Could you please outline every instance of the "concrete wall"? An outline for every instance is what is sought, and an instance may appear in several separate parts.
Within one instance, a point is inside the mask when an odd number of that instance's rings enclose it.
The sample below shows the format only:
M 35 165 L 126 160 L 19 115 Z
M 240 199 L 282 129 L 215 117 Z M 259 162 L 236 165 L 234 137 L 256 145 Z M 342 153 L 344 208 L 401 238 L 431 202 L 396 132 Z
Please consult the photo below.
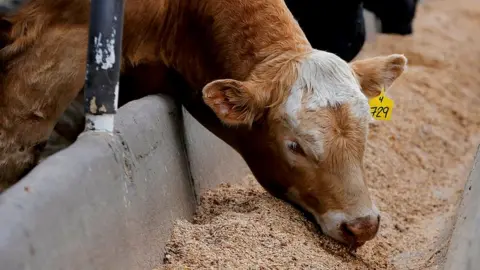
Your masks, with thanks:
M 229 146 L 206 129 L 187 112 L 183 108 L 184 116 L 185 140 L 190 166 L 191 173 L 194 180 L 195 190 L 200 194 L 206 190 L 216 186 L 221 182 L 226 183 L 232 183 L 237 182 L 244 176 L 250 172 L 245 162 L 240 155 Z
M 17 184 L 0 195 L 0 270 L 30 269 L 35 270 L 77 269 L 81 270 L 92 269 L 151 269 L 162 264 L 164 246 L 169 237 L 174 220 L 181 218 L 190 219 L 195 208 L 194 185 L 198 193 L 223 181 L 232 182 L 243 177 L 247 169 L 238 154 L 206 130 L 190 116 L 186 115 L 188 149 L 192 171 L 188 167 L 181 116 L 182 112 L 168 97 L 152 96 L 130 103 L 121 108 L 116 119 L 117 134 L 113 135 L 102 133 L 85 133 L 70 147 L 48 158 Z
M 461 201 L 458 207 L 456 221 L 447 253 L 446 262 L 444 266 L 444 270 L 475 270 L 480 269 L 480 147 L 478 147 L 476 156 L 472 170 L 466 183 Z
M 375 41 L 377 33 L 378 32 L 380 31 L 380 27 L 379 22 L 373 13 L 369 11 L 364 9 L 363 12 L 365 22 L 366 34 L 366 42 L 367 42 L 371 43 Z

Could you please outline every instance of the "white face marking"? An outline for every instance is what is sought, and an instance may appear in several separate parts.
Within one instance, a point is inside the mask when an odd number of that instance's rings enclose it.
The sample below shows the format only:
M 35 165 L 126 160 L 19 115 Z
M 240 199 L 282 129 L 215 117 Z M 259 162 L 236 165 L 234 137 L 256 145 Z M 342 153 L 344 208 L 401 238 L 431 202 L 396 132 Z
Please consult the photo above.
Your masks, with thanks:
M 323 51 L 315 50 L 300 63 L 298 78 L 294 84 L 285 105 L 286 112 L 294 123 L 297 119 L 297 113 L 301 110 L 315 110 L 329 105 L 344 104 L 349 104 L 353 114 L 358 117 L 370 117 L 367 97 L 361 92 L 360 87 L 354 76 L 353 72 L 348 64 L 336 55 Z
M 290 121 L 291 121 L 290 125 L 296 126 L 299 124 L 296 116 L 299 111 L 300 111 L 302 104 L 303 90 L 302 88 L 298 86 L 298 80 L 297 80 L 294 85 L 286 102 L 285 106 L 285 110 L 288 116 L 290 117 L 286 118 Z
M 350 66 L 343 60 L 334 54 L 323 51 L 315 50 L 300 63 L 298 71 L 298 77 L 291 90 L 284 107 L 287 117 L 288 124 L 300 131 L 313 137 L 317 143 L 315 146 L 317 153 L 321 155 L 323 151 L 323 136 L 318 130 L 302 130 L 301 124 L 298 118 L 298 112 L 307 110 L 314 111 L 328 106 L 348 104 L 353 115 L 368 122 L 371 118 L 367 97 L 363 94 Z

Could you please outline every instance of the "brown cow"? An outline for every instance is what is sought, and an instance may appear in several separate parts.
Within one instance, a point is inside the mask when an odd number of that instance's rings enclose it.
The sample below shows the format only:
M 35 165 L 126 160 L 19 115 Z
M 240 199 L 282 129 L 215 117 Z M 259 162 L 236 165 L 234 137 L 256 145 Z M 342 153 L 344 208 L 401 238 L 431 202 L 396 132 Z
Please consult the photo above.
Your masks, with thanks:
M 357 246 L 373 238 L 379 227 L 379 211 L 372 202 L 363 178 L 363 160 L 370 117 L 367 97 L 379 95 L 381 87 L 388 88 L 406 67 L 406 58 L 401 55 L 392 55 L 347 63 L 333 54 L 313 49 L 302 31 L 282 0 L 126 0 L 122 70 L 133 69 L 140 64 L 157 66 L 156 73 L 143 74 L 142 80 L 165 78 L 159 85 L 168 86 L 169 80 L 177 75 L 188 84 L 188 88 L 173 87 L 186 106 L 199 121 L 238 151 L 243 157 L 260 183 L 271 193 L 300 206 L 313 215 L 326 234 L 342 242 Z M 5 45 L 0 51 L 1 70 L 0 105 L 0 179 L 4 181 L 18 178 L 27 167 L 35 162 L 37 146 L 47 140 L 58 118 L 82 87 L 85 76 L 89 7 L 88 0 L 33 0 L 20 8 L 17 14 L 2 18 L 2 41 Z M 170 71 L 176 75 L 165 76 Z

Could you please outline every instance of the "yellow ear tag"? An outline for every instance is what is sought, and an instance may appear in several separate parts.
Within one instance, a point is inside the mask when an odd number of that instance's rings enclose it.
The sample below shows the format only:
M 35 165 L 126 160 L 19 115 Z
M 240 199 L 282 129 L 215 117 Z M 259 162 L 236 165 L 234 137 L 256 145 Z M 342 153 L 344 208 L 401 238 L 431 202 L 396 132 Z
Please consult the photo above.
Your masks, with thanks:
M 391 119 L 392 112 L 394 105 L 394 101 L 386 96 L 385 95 L 385 91 L 383 87 L 380 94 L 380 95 L 369 100 L 370 112 L 371 113 L 373 118 L 377 120 L 387 120 L 387 121 Z

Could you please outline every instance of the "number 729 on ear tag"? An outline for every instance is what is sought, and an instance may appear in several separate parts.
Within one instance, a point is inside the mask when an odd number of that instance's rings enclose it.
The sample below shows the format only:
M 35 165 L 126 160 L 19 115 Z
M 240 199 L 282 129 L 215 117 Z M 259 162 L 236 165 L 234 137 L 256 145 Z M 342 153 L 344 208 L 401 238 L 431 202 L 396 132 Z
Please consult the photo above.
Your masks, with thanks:
M 387 120 L 387 121 L 391 119 L 391 116 L 394 105 L 394 101 L 386 96 L 385 95 L 385 91 L 383 87 L 380 94 L 380 95 L 369 100 L 370 112 L 373 118 L 377 120 Z

